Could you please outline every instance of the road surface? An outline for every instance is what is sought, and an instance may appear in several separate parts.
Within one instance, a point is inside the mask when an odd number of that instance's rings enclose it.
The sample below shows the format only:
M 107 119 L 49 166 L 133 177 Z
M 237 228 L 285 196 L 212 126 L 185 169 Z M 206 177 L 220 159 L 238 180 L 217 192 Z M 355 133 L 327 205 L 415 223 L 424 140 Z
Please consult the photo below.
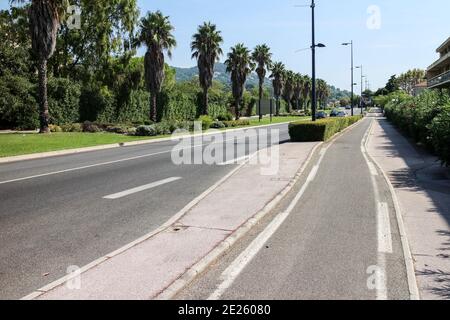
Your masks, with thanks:
M 175 298 L 180 299 L 409 299 L 409 294 L 406 270 L 395 212 L 387 184 L 374 166 L 369 166 L 363 154 L 362 143 L 372 119 L 365 119 L 359 125 L 330 144 L 325 145 L 313 161 L 309 169 L 290 196 L 266 219 L 236 246 Z
M 170 153 L 178 143 L 169 141 L 158 143 L 28 161 L 0 165 L 0 244 L 0 299 L 15 299 L 20 298 L 65 275 L 69 266 L 83 266 L 129 243 L 159 227 L 194 199 L 232 170 L 235 165 L 173 165 Z M 287 123 L 270 127 L 279 130 L 281 141 L 289 139 Z M 199 149 L 197 142 L 192 149 Z

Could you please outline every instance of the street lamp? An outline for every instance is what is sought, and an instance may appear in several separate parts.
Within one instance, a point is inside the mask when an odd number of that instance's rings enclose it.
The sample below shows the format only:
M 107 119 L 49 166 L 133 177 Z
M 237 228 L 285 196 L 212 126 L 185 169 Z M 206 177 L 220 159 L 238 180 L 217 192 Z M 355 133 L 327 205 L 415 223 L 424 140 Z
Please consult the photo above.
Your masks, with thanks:
M 360 69 L 361 73 L 361 99 L 360 97 L 361 101 L 360 102 L 361 114 L 363 114 L 363 77 L 364 79 L 363 70 L 363 65 L 359 66 L 357 66 L 354 68 L 359 69 Z
M 354 113 L 353 106 L 355 105 L 353 104 L 354 98 L 354 76 L 353 69 L 354 71 L 353 56 L 353 40 L 350 42 L 346 43 L 342 43 L 343 46 L 351 46 L 351 85 L 352 83 L 351 90 L 351 114 L 353 117 Z
M 312 121 L 316 121 L 317 100 L 316 85 L 316 70 L 315 51 L 316 47 L 320 48 L 324 48 L 326 46 L 322 43 L 316 44 L 315 39 L 315 1 L 313 0 L 311 1 L 312 17 L 312 42 L 311 46 L 312 54 L 312 91 L 311 95 L 312 109 Z

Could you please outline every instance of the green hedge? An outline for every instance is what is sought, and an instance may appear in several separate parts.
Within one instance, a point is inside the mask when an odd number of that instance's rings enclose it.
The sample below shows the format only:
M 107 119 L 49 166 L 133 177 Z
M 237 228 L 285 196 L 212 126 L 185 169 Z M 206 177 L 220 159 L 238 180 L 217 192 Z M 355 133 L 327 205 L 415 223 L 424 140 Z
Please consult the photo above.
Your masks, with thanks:
M 449 152 L 450 138 L 450 127 L 449 123 L 450 113 L 450 95 L 446 92 L 435 91 L 425 91 L 416 97 L 394 94 L 387 100 L 391 101 L 385 106 L 385 114 L 387 118 L 403 132 L 425 148 L 439 156 L 442 161 L 445 165 L 450 165 L 450 156 Z
M 327 141 L 339 132 L 362 119 L 361 115 L 358 116 L 342 118 L 333 118 L 325 119 L 314 122 L 310 121 L 306 122 L 294 122 L 289 125 L 289 132 L 291 139 L 291 141 L 296 142 L 326 141 Z

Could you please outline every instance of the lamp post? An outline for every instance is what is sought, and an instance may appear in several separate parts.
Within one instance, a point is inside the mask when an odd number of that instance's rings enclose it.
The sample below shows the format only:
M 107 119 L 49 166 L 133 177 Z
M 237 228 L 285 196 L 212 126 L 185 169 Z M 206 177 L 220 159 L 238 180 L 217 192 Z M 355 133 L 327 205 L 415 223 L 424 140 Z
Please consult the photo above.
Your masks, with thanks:
M 312 121 L 316 121 L 317 100 L 316 85 L 316 70 L 315 51 L 316 47 L 323 48 L 326 46 L 322 43 L 316 44 L 315 39 L 315 1 L 313 0 L 311 1 L 312 17 L 312 43 L 311 47 L 312 53 L 312 90 L 311 94 L 312 110 Z
M 351 87 L 351 114 L 353 117 L 354 113 L 354 108 L 353 110 L 354 104 L 354 66 L 353 59 L 354 61 L 353 48 L 353 40 L 350 42 L 346 43 L 342 43 L 343 46 L 351 46 Z
M 363 88 L 363 77 L 364 79 L 363 70 L 363 65 L 359 66 L 356 66 L 356 69 L 360 69 L 361 73 L 361 96 L 360 100 L 361 100 L 360 102 L 361 114 L 363 114 L 363 91 L 364 93 Z

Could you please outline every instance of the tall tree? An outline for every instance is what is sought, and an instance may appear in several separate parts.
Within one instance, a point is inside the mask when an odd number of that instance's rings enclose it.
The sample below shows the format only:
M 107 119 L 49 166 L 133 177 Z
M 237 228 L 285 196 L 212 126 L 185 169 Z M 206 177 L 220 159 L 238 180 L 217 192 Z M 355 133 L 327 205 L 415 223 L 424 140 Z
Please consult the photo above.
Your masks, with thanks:
M 263 87 L 267 71 L 270 67 L 272 62 L 271 60 L 272 56 L 270 49 L 266 44 L 256 46 L 252 54 L 252 59 L 257 66 L 256 68 L 256 72 L 258 76 L 259 80 L 259 102 L 260 104 L 263 97 Z
M 299 73 L 296 73 L 294 76 L 294 81 L 293 98 L 293 102 L 295 102 L 295 109 L 298 110 L 300 109 L 300 102 L 302 94 L 303 87 L 303 83 L 305 80 L 303 76 Z
M 176 41 L 172 33 L 174 29 L 169 20 L 169 16 L 164 16 L 160 10 L 155 12 L 150 12 L 141 20 L 140 29 L 137 40 L 137 45 L 145 45 L 147 49 L 144 60 L 145 70 L 145 76 L 146 84 L 151 96 L 150 100 L 150 119 L 155 122 L 157 121 L 157 97 L 161 90 L 165 75 L 164 70 L 165 62 L 164 55 L 164 51 L 166 51 L 170 59 L 172 55 L 171 51 L 176 45 Z
M 40 133 L 49 133 L 49 112 L 48 107 L 47 84 L 48 81 L 47 70 L 48 61 L 52 56 L 55 50 L 57 34 L 62 18 L 68 5 L 67 0 L 30 0 L 31 4 L 28 10 L 32 49 L 37 59 L 38 65 L 39 93 L 39 105 L 40 113 L 39 117 L 40 123 Z M 17 3 L 21 4 L 29 1 L 26 0 L 10 0 L 11 4 Z
M 245 83 L 248 77 L 254 68 L 249 49 L 242 44 L 237 44 L 236 46 L 231 48 L 231 50 L 228 54 L 228 58 L 225 62 L 227 72 L 231 73 L 232 91 L 233 96 L 234 100 L 235 110 L 235 115 L 236 119 L 240 119 L 240 107 L 244 92 L 245 88 Z
M 317 79 L 317 97 L 319 102 L 319 106 L 323 108 L 327 107 L 326 106 L 327 101 L 330 96 L 331 92 L 329 87 L 325 80 L 321 79 Z
M 418 69 L 412 69 L 402 74 L 397 78 L 397 82 L 400 88 L 401 89 L 405 91 L 409 94 L 412 95 L 414 91 L 415 86 L 421 82 L 424 81 L 426 73 L 424 70 Z
M 282 95 L 287 105 L 287 112 L 290 113 L 292 109 L 291 107 L 292 105 L 292 100 L 294 93 L 294 89 L 295 75 L 293 71 L 287 70 L 284 74 L 284 86 Z
M 221 47 L 220 47 L 223 41 L 220 30 L 218 32 L 216 25 L 204 22 L 204 24 L 198 27 L 197 33 L 193 35 L 193 40 L 191 44 L 191 50 L 193 51 L 192 58 L 196 58 L 199 71 L 199 81 L 203 91 L 204 104 L 202 114 L 207 115 L 208 113 L 208 92 L 213 83 L 214 69 L 215 63 L 219 61 L 219 57 L 223 54 Z
M 285 71 L 285 66 L 282 62 L 277 62 L 272 65 L 270 78 L 272 79 L 272 83 L 274 91 L 274 95 L 276 99 L 277 103 L 276 108 L 276 116 L 278 116 L 280 112 L 280 99 L 283 89 L 284 84 L 283 79 L 283 78 Z
M 304 105 L 304 107 L 305 113 L 308 109 L 308 101 L 310 101 L 311 93 L 312 81 L 310 77 L 306 75 L 303 78 L 302 93 L 302 97 Z

